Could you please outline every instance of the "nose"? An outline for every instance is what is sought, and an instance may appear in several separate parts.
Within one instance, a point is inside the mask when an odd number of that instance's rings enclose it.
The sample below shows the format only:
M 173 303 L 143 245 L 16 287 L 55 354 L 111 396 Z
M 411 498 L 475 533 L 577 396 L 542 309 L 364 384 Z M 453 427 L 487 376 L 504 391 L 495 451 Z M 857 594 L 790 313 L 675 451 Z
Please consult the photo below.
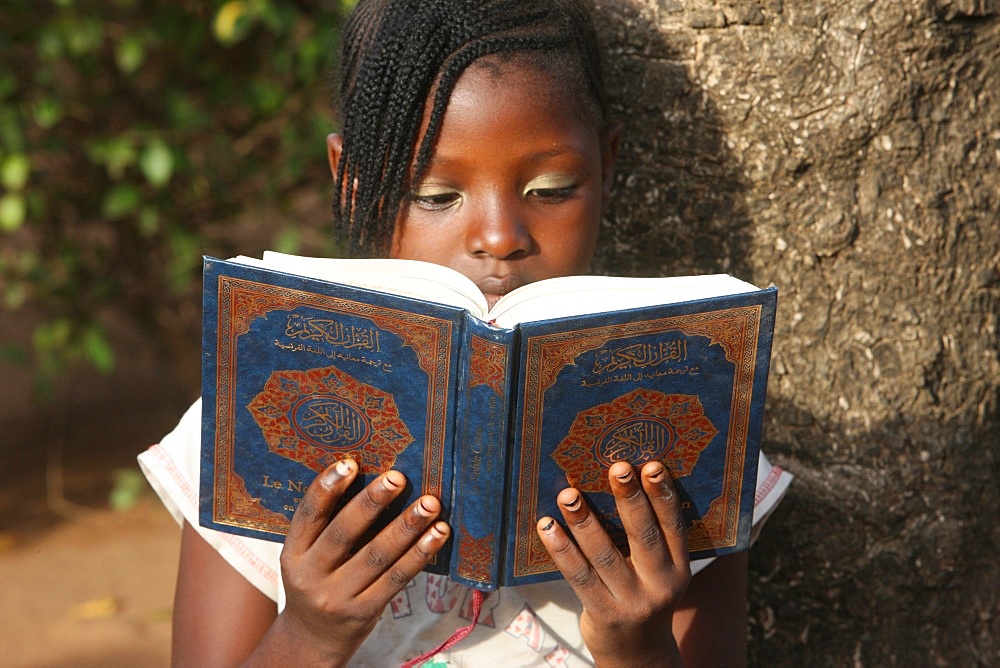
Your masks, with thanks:
M 515 259 L 529 253 L 533 242 L 523 213 L 520 200 L 513 200 L 502 197 L 495 197 L 483 202 L 483 206 L 470 217 L 467 234 L 467 245 L 469 253 L 476 256 L 489 257 L 505 260 Z

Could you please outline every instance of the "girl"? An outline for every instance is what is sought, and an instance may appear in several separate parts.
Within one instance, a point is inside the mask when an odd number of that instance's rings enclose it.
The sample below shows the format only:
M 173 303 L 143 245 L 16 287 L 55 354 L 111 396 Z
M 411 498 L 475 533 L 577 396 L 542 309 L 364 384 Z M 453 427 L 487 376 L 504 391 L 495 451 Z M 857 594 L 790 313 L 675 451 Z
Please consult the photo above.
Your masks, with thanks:
M 304 663 L 386 665 L 407 661 L 436 646 L 472 616 L 480 621 L 436 652 L 437 665 L 536 664 L 660 665 L 744 662 L 746 629 L 746 556 L 720 557 L 693 580 L 690 573 L 706 564 L 688 564 L 685 526 L 670 479 L 661 463 L 649 463 L 639 471 L 624 463 L 613 465 L 608 476 L 633 547 L 626 559 L 615 548 L 576 490 L 566 489 L 557 496 L 570 536 L 554 518 L 539 518 L 538 534 L 567 580 L 500 590 L 483 600 L 444 578 L 420 572 L 451 534 L 437 498 L 422 496 L 355 555 L 351 547 L 406 484 L 398 471 L 383 474 L 337 513 L 332 510 L 357 473 L 357 464 L 344 460 L 318 476 L 300 502 L 284 546 L 217 533 L 196 526 L 200 407 L 197 403 L 163 442 L 139 458 L 151 482 L 184 526 L 174 614 L 174 661 L 181 665 Z M 424 260 L 452 267 L 474 280 L 492 304 L 502 295 L 531 281 L 588 271 L 611 184 L 619 131 L 608 119 L 593 29 L 577 0 L 361 0 L 345 31 L 341 96 L 343 133 L 328 138 L 329 163 L 338 193 L 335 220 L 352 253 Z M 761 472 L 773 489 L 756 514 L 775 503 L 789 480 L 762 461 Z

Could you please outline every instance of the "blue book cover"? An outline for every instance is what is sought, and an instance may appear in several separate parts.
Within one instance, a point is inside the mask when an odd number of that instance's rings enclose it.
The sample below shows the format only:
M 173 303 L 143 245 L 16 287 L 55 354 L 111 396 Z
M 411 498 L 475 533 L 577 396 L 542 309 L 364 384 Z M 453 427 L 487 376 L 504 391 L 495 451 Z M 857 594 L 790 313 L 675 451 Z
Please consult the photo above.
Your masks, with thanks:
M 347 456 L 361 465 L 356 489 L 392 467 L 407 475 L 409 489 L 394 504 L 399 510 L 421 493 L 440 497 L 454 536 L 429 569 L 483 590 L 561 577 L 535 533 L 535 522 L 544 515 L 560 516 L 554 497 L 567 485 L 579 488 L 623 550 L 628 549 L 605 478 L 614 461 L 663 461 L 674 474 L 689 522 L 689 545 L 693 558 L 745 550 L 748 546 L 776 296 L 775 288 L 692 301 L 495 326 L 458 307 L 206 257 L 203 328 L 203 432 L 200 521 L 203 526 L 268 540 L 282 541 L 301 494 L 319 471 Z

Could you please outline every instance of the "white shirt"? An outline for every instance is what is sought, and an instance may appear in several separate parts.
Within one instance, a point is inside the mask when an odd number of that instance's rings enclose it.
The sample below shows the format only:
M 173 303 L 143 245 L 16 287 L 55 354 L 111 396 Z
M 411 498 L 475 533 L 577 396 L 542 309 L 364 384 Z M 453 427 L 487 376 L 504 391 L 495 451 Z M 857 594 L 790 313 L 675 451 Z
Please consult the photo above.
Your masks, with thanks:
M 537 584 L 502 588 L 485 599 L 478 623 L 469 636 L 425 665 L 437 666 L 586 666 L 594 664 L 581 638 L 578 624 L 582 606 L 564 579 Z M 279 567 L 280 543 L 232 535 L 198 526 L 201 426 L 201 400 L 192 405 L 172 432 L 139 456 L 139 464 L 155 491 L 178 523 L 186 521 L 249 582 L 283 608 L 284 596 Z M 351 662 L 358 666 L 395 666 L 440 644 L 457 629 L 470 624 L 472 591 L 441 576 L 421 573 L 391 601 L 377 626 Z M 761 453 L 758 471 L 753 519 L 753 537 L 787 490 L 793 476 L 772 464 Z M 712 559 L 691 562 L 692 574 L 701 571 Z

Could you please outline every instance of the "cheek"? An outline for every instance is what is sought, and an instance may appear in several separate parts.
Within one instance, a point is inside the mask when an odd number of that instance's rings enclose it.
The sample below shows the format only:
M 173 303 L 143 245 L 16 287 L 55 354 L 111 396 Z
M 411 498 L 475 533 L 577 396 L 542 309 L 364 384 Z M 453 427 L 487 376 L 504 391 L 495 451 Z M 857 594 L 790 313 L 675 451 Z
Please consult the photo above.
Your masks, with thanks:
M 433 226 L 423 224 L 419 215 L 401 217 L 396 224 L 389 258 L 418 260 L 450 266 L 449 256 L 455 249 L 460 247 L 460 240 L 457 236 L 457 231 L 445 226 Z
M 548 243 L 553 252 L 549 262 L 559 266 L 563 273 L 572 274 L 583 274 L 589 270 L 596 247 L 598 232 L 600 225 L 600 217 L 594 214 L 592 209 L 588 208 L 578 216 L 571 217 L 561 224 L 548 226 Z
M 405 204 L 398 214 L 393 233 L 389 257 L 395 259 L 422 259 L 418 257 L 424 253 L 420 246 L 420 242 L 423 237 L 420 229 L 419 216 L 412 216 Z

